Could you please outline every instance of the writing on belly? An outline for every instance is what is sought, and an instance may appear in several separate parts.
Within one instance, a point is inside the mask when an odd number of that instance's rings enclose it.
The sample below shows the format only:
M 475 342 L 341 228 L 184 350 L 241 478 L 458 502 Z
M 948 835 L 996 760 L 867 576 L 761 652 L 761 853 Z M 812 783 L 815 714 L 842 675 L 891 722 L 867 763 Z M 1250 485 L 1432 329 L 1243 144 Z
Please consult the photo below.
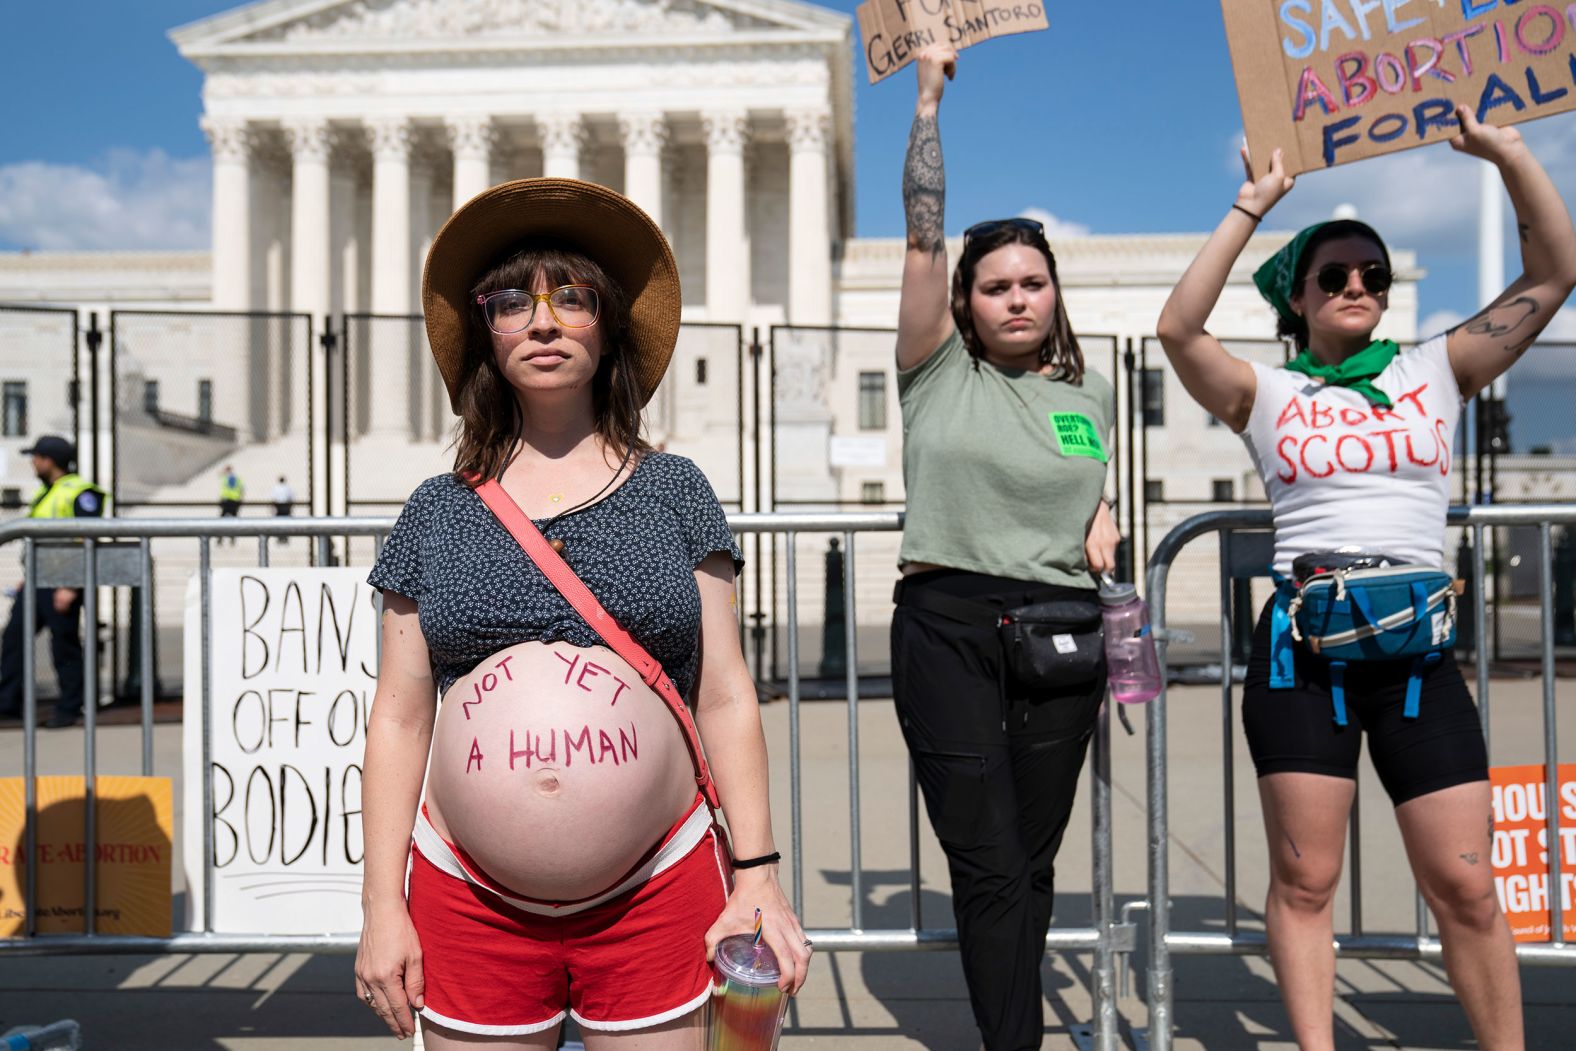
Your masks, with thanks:
M 507 748 L 501 746 L 501 737 L 488 745 L 495 763 L 506 755 L 509 770 L 532 769 L 533 765 L 572 768 L 578 759 L 582 766 L 612 763 L 615 767 L 638 760 L 638 737 L 634 721 L 610 729 L 593 728 L 589 723 L 509 730 Z M 554 651 L 553 656 L 565 665 L 563 680 L 548 687 L 583 699 L 586 703 L 613 708 L 630 685 L 611 670 L 580 655 Z M 483 704 L 502 684 L 515 681 L 509 665 L 512 656 L 501 659 L 472 683 L 473 697 L 460 703 L 466 719 L 470 720 L 472 707 Z M 465 773 L 481 773 L 489 755 L 480 744 L 479 735 L 474 737 L 466 761 Z

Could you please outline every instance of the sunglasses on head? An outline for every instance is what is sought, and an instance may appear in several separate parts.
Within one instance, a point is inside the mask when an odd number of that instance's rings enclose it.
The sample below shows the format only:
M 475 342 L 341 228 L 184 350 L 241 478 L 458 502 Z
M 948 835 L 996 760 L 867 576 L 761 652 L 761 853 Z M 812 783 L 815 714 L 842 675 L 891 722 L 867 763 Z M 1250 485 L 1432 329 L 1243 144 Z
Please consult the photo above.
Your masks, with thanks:
M 1320 268 L 1314 276 L 1319 289 L 1332 298 L 1346 289 L 1353 268 L 1339 263 L 1330 263 Z M 1390 268 L 1381 263 L 1370 263 L 1358 268 L 1362 285 L 1367 292 L 1376 296 L 1388 291 L 1393 283 L 1393 274 Z
M 1043 224 L 1036 220 L 1023 217 L 1016 217 L 1006 219 L 988 220 L 972 225 L 963 232 L 965 245 L 971 237 L 990 235 L 1006 229 L 1022 230 L 1043 240 L 1045 235 Z

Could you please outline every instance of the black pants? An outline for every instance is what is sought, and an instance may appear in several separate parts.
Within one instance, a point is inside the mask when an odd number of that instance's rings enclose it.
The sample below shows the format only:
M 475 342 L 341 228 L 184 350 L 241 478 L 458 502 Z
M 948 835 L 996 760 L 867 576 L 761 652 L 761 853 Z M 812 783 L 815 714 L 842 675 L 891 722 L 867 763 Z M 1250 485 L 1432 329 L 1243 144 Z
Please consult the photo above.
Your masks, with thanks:
M 81 639 L 80 616 L 82 601 L 80 591 L 66 613 L 58 613 L 54 608 L 54 589 L 40 588 L 34 590 L 36 614 L 36 630 L 48 629 L 51 637 L 51 653 L 60 691 L 56 706 L 57 715 L 76 717 L 83 709 L 83 648 Z M 10 617 L 0 641 L 0 714 L 15 716 L 21 712 L 22 699 L 24 647 L 30 643 L 24 639 L 23 606 L 24 592 L 13 604 Z
M 908 576 L 891 628 L 895 705 L 933 828 L 948 858 L 961 954 L 974 1014 L 987 1051 L 1039 1049 L 1043 1030 L 1041 963 L 1052 913 L 1055 859 L 1073 806 L 1077 785 L 1105 685 L 1104 677 L 1062 690 L 1026 691 L 1002 675 L 1002 649 L 995 627 L 968 625 L 905 603 L 917 591 L 930 589 L 1005 609 L 1037 601 L 1092 593 L 945 569 Z

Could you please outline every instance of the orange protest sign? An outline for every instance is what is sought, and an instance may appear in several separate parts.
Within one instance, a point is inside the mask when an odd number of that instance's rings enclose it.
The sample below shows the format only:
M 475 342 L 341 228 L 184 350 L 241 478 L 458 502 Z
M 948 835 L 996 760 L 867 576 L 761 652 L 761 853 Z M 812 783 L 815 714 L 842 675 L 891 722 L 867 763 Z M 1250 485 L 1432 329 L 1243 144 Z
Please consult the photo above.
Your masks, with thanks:
M 167 936 L 171 933 L 172 783 L 170 778 L 105 776 L 96 778 L 96 930 L 102 934 Z M 42 934 L 84 932 L 85 863 L 84 830 L 85 793 L 83 777 L 37 777 L 37 931 Z M 0 778 L 0 937 L 21 937 L 25 932 L 24 782 L 22 778 Z
M 933 43 L 944 43 L 960 50 L 996 37 L 1047 29 L 1048 23 L 1043 6 L 1034 0 L 868 0 L 856 9 L 870 83 L 875 83 L 910 64 L 921 48 Z
M 1283 148 L 1287 174 L 1296 174 L 1448 139 L 1459 132 L 1453 109 L 1460 103 L 1472 108 L 1480 121 L 1504 126 L 1576 108 L 1576 5 L 1523 3 L 1516 0 L 1225 0 L 1221 1 L 1247 137 L 1256 172 L 1266 172 L 1273 148 Z
M 1491 857 L 1499 899 L 1517 942 L 1550 942 L 1550 906 L 1545 767 L 1540 764 L 1494 768 L 1490 771 L 1493 797 L 1494 834 Z M 1565 939 L 1576 939 L 1576 816 L 1576 764 L 1561 764 L 1557 799 L 1559 807 L 1561 881 Z

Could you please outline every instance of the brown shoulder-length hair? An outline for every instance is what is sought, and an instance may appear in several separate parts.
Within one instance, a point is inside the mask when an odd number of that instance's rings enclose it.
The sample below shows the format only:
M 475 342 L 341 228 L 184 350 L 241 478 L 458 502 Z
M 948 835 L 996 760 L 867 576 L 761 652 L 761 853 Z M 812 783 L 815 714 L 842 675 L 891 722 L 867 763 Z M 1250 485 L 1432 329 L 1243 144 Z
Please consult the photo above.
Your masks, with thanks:
M 1054 312 L 1049 332 L 1039 351 L 1039 364 L 1053 366 L 1053 378 L 1081 386 L 1085 367 L 1082 352 L 1065 310 L 1054 256 L 1044 236 L 1020 225 L 1004 224 L 980 234 L 966 237 L 961 257 L 954 273 L 951 292 L 951 310 L 959 335 L 977 367 L 985 352 L 973 322 L 970 298 L 979 261 L 991 252 L 1010 244 L 1023 244 L 1040 252 L 1045 259 L 1056 294 Z
M 540 241 L 521 245 L 479 277 L 470 289 L 466 333 L 466 353 L 457 390 L 459 415 L 454 474 L 471 486 L 500 476 L 521 435 L 525 421 L 518 395 L 498 368 L 483 308 L 475 302 L 477 296 L 508 289 L 528 290 L 538 277 L 550 287 L 586 283 L 597 290 L 600 305 L 597 323 L 604 352 L 591 386 L 595 430 L 613 455 L 651 451 L 642 433 L 644 399 L 633 369 L 628 366 L 629 301 L 626 293 L 597 262 L 569 245 Z

